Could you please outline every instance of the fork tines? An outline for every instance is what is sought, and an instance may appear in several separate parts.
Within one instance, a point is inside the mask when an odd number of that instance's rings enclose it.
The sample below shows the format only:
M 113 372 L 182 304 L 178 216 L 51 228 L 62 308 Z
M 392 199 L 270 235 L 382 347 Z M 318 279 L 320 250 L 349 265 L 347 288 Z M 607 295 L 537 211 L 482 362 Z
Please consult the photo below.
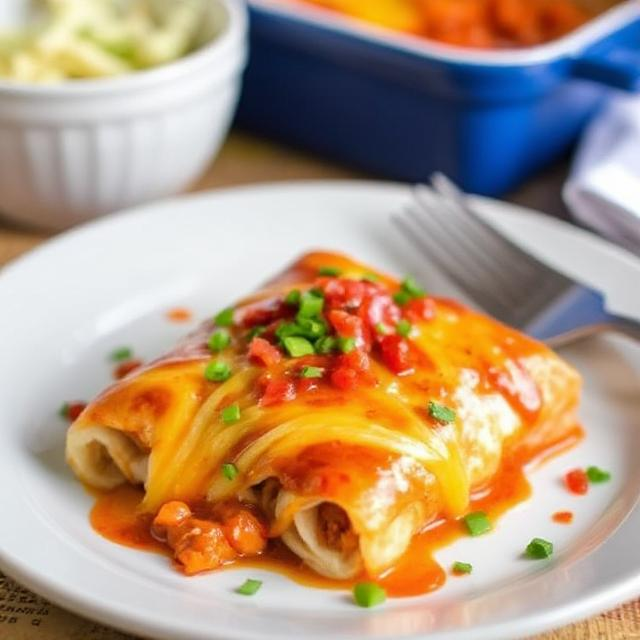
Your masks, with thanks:
M 519 327 L 555 298 L 574 285 L 570 279 L 548 267 L 501 234 L 471 209 L 465 196 L 443 174 L 435 174 L 431 187 L 422 185 L 416 187 L 413 200 L 395 220 L 404 235 L 473 300 L 490 314 Z

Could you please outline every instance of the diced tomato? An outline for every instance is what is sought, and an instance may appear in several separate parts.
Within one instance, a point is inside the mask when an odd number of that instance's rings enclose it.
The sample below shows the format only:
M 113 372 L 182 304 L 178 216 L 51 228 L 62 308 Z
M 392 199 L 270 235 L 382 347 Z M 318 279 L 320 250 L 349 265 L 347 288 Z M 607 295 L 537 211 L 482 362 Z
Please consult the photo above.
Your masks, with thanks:
M 356 309 L 361 305 L 366 294 L 366 286 L 364 282 L 360 281 L 348 279 L 344 281 L 345 296 L 343 306 L 348 309 Z
M 383 337 L 380 343 L 382 354 L 382 358 L 386 366 L 393 372 L 397 374 L 405 373 L 411 370 L 410 348 L 408 342 L 402 337 L 395 335 L 389 335 Z
M 583 495 L 588 492 L 589 484 L 588 476 L 583 469 L 578 468 L 568 472 L 565 476 L 565 483 L 569 491 L 578 495 Z
M 348 309 L 353 309 L 359 307 L 364 297 L 366 289 L 363 282 L 348 279 L 332 278 L 321 283 L 321 287 L 324 291 L 326 303 L 329 308 Z
M 247 509 L 239 509 L 236 513 L 224 519 L 222 526 L 225 536 L 236 552 L 242 555 L 255 555 L 261 552 L 265 549 L 267 542 L 267 527 L 261 520 Z
M 80 402 L 76 402 L 68 404 L 67 411 L 66 413 L 69 420 L 73 422 L 77 419 L 87 406 L 86 403 Z
M 363 304 L 359 312 L 360 317 L 372 328 L 375 330 L 376 325 L 381 323 L 387 326 L 395 326 L 400 319 L 401 315 L 399 307 L 395 304 L 390 296 L 385 294 L 378 294 L 368 298 Z
M 355 349 L 347 354 L 340 355 L 337 360 L 337 366 L 331 374 L 330 378 L 333 385 L 339 389 L 344 390 L 351 390 L 361 386 L 366 386 L 371 387 L 377 385 L 377 380 L 370 371 L 370 359 L 366 352 L 359 349 Z
M 368 328 L 365 328 L 361 318 L 357 316 L 341 310 L 331 310 L 328 315 L 330 322 L 339 336 L 347 338 L 355 338 L 357 348 L 370 348 L 371 340 L 371 334 Z
M 365 300 L 380 294 L 383 290 L 381 286 L 375 283 L 345 278 L 319 278 L 316 282 L 316 286 L 324 291 L 327 308 L 350 310 L 359 308 Z
M 268 367 L 278 363 L 282 358 L 281 352 L 273 345 L 263 338 L 258 337 L 254 337 L 251 342 L 249 348 L 249 357 Z
M 114 379 L 119 380 L 125 377 L 130 373 L 141 367 L 143 363 L 139 360 L 135 359 L 131 359 L 121 363 L 114 369 L 113 374 Z
M 331 375 L 331 381 L 334 386 L 342 390 L 354 390 L 358 385 L 358 373 L 355 369 L 345 366 L 341 366 L 334 370 Z
M 404 306 L 404 314 L 408 320 L 412 322 L 427 321 L 433 319 L 436 314 L 436 306 L 435 302 L 432 298 L 424 297 L 422 298 L 412 299 Z
M 355 349 L 350 352 L 339 356 L 339 366 L 347 367 L 353 369 L 359 373 L 368 371 L 370 368 L 370 360 L 368 354 L 359 349 Z
M 342 295 L 343 290 L 338 279 L 333 277 L 317 277 L 313 284 L 313 288 L 323 291 L 326 303 L 329 304 L 334 296 L 338 295 Z
M 260 406 L 271 406 L 277 404 L 294 400 L 296 397 L 296 391 L 294 382 L 283 378 L 268 381 L 260 402 Z
M 342 390 L 351 390 L 361 386 L 374 386 L 377 382 L 376 378 L 370 373 L 370 359 L 367 353 L 361 349 L 355 349 L 350 352 L 337 357 L 337 366 L 331 374 L 330 378 L 333 385 Z
M 342 280 L 335 278 L 318 278 L 314 285 L 324 293 L 325 304 L 327 308 L 342 308 L 345 297 L 345 291 Z
M 329 312 L 329 320 L 336 331 L 340 336 L 356 338 L 362 329 L 362 323 L 361 319 L 345 311 L 339 310 L 333 310 Z

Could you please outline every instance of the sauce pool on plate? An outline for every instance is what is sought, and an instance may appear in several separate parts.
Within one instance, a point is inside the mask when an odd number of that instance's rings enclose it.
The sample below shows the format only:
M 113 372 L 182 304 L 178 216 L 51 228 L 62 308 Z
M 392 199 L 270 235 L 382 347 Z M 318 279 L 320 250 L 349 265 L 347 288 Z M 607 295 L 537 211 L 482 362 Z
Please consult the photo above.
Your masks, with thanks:
M 183 323 L 188 322 L 193 318 L 193 313 L 189 309 L 182 307 L 176 307 L 166 312 L 166 317 L 170 322 L 177 323 Z
M 439 520 L 414 537 L 410 546 L 396 565 L 375 579 L 391 598 L 415 596 L 438 590 L 446 581 L 446 572 L 434 559 L 435 552 L 468 534 L 463 519 L 455 520 Z M 115 490 L 102 493 L 91 492 L 98 497 L 90 515 L 90 522 L 95 531 L 104 537 L 119 544 L 172 557 L 171 549 L 152 535 L 152 516 L 140 514 L 138 508 L 144 497 L 142 488 L 123 485 Z M 472 497 L 469 512 L 484 512 L 493 524 L 507 510 L 531 497 L 531 489 L 525 474 L 526 468 L 541 461 L 541 454 L 548 460 L 549 450 L 542 452 L 522 449 L 504 461 L 500 471 L 489 486 Z M 332 589 L 349 589 L 361 578 L 345 581 L 323 577 L 306 566 L 278 540 L 270 540 L 266 550 L 259 556 L 240 558 L 226 564 L 223 568 L 256 568 L 274 571 L 304 586 Z M 582 436 L 582 429 L 577 425 L 568 438 L 558 443 L 553 449 L 553 455 L 557 455 L 575 444 Z
M 573 522 L 574 516 L 573 512 L 569 511 L 558 511 L 552 515 L 552 519 L 555 523 L 562 524 L 570 524 Z

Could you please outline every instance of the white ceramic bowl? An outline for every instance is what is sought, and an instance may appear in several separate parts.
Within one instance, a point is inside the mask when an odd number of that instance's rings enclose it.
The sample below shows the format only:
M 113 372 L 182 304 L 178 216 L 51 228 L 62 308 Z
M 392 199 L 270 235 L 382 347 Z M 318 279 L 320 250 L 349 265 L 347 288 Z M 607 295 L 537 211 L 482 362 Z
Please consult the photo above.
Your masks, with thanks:
M 236 105 L 247 55 L 247 28 L 246 9 L 241 0 L 210 0 L 204 32 L 208 42 L 190 55 L 168 65 L 111 79 L 73 81 L 55 85 L 29 85 L 0 81 L 0 215 L 24 223 L 48 229 L 60 229 L 121 208 L 179 192 L 200 175 L 214 156 L 227 133 Z M 20 6 L 27 0 L 0 0 L 4 4 Z M 0 11 L 0 18 L 12 15 Z

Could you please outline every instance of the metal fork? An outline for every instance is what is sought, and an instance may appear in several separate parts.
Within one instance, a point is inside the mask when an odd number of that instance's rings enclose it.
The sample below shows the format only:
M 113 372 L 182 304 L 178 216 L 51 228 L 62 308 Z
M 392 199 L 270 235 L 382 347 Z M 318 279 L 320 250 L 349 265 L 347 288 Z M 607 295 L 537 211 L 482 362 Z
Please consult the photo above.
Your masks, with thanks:
M 414 200 L 394 220 L 405 236 L 471 298 L 482 309 L 499 320 L 553 346 L 563 345 L 585 336 L 604 331 L 616 331 L 640 341 L 640 322 L 607 312 L 603 294 L 573 280 L 545 264 L 512 242 L 474 212 L 463 193 L 442 174 L 434 174 L 430 186 L 416 186 Z

